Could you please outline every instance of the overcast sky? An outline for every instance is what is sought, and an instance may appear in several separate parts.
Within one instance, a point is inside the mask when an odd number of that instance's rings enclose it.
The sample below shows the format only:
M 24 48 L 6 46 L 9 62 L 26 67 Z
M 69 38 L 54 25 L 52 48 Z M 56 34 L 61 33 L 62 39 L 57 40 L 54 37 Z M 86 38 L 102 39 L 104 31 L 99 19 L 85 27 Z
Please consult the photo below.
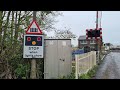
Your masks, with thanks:
M 85 35 L 86 33 L 86 29 L 90 29 L 95 28 L 96 24 L 95 22 L 96 20 L 96 11 L 62 11 L 63 16 L 59 16 L 55 19 L 59 21 L 60 22 L 57 22 L 54 26 L 58 29 L 64 29 L 64 27 L 69 28 L 71 28 L 71 30 L 74 34 L 78 35 L 77 36 L 76 40 L 72 41 L 72 44 L 76 45 L 75 46 L 79 43 L 78 42 L 77 40 L 80 35 Z M 102 17 L 101 22 L 102 26 L 101 24 L 103 31 L 103 40 L 105 43 L 109 42 L 113 44 L 118 44 L 116 45 L 120 44 L 120 11 L 102 11 Z

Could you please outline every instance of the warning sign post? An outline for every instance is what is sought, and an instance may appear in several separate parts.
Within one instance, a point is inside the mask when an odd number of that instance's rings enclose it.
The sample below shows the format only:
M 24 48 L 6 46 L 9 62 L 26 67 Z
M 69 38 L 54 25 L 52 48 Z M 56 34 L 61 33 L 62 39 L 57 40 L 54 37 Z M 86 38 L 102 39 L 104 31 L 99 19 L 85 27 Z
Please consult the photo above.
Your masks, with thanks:
M 43 58 L 43 50 L 44 42 L 44 38 L 42 34 L 42 32 L 39 27 L 39 26 L 36 21 L 37 20 L 33 20 L 28 28 L 26 32 L 26 35 L 24 35 L 24 43 L 23 54 L 23 58 Z

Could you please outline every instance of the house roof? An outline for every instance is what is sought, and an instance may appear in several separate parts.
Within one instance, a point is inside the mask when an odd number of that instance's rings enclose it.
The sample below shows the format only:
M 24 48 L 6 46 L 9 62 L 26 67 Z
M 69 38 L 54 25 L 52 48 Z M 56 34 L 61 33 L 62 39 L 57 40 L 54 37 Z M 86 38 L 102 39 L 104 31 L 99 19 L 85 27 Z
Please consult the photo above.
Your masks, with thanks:
M 81 40 L 86 39 L 86 35 L 83 35 L 79 36 L 78 40 Z
M 79 36 L 78 40 L 86 40 L 86 35 L 82 35 L 80 36 Z M 96 39 L 91 39 L 94 40 Z

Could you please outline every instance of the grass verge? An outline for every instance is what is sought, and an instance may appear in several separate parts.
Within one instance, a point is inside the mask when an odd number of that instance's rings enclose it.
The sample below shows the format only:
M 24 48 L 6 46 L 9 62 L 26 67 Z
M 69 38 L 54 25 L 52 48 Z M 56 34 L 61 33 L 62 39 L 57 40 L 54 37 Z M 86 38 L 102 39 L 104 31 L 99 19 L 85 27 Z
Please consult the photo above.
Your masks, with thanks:
M 80 79 L 91 79 L 95 76 L 98 66 L 97 65 L 95 66 L 85 74 L 80 75 L 79 78 Z

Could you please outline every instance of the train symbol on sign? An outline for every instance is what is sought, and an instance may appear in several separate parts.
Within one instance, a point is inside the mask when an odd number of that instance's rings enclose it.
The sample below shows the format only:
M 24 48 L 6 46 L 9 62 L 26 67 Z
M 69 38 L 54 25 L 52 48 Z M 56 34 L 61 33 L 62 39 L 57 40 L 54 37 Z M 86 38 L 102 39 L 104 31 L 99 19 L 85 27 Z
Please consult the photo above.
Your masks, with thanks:
M 30 28 L 30 32 L 38 32 L 38 29 L 36 28 Z
M 39 27 L 39 26 L 36 21 L 32 21 L 32 22 L 28 28 L 26 32 L 26 34 L 42 34 L 42 32 Z

